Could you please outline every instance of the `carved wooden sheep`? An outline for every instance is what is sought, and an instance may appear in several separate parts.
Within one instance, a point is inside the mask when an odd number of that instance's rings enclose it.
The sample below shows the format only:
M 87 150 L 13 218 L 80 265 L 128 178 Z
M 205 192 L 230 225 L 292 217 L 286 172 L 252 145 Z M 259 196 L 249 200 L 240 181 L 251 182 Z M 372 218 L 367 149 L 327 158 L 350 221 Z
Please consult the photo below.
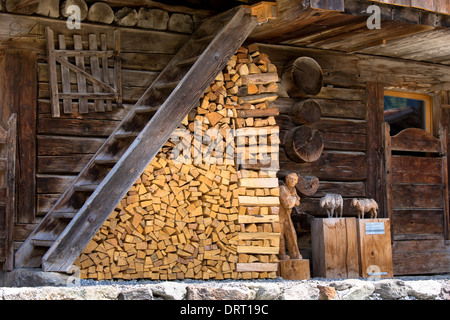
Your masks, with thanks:
M 320 203 L 320 208 L 325 209 L 329 218 L 333 217 L 335 213 L 337 218 L 339 212 L 339 217 L 342 217 L 343 213 L 343 199 L 341 195 L 337 194 L 326 194 L 325 196 L 321 198 Z
M 376 201 L 372 199 L 353 199 L 351 203 L 351 206 L 355 207 L 358 212 L 358 218 L 363 219 L 364 219 L 364 214 L 368 212 L 370 212 L 371 216 L 372 219 L 377 217 L 378 205 Z

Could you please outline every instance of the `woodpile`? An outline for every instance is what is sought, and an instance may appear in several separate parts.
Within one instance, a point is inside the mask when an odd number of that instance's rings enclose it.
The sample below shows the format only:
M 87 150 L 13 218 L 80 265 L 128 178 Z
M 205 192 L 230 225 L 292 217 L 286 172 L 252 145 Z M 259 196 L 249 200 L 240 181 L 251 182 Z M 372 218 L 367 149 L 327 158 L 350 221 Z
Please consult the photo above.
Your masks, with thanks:
M 189 278 L 198 279 L 236 279 L 275 278 L 278 264 L 279 236 L 278 213 L 279 209 L 278 162 L 279 131 L 274 118 L 278 113 L 278 108 L 269 108 L 269 102 L 276 99 L 278 75 L 275 67 L 265 54 L 260 53 L 256 44 L 239 49 L 203 95 L 197 107 L 191 111 L 168 142 L 164 146 L 81 254 L 75 263 L 81 268 L 81 278 L 102 279 L 140 279 L 168 280 Z

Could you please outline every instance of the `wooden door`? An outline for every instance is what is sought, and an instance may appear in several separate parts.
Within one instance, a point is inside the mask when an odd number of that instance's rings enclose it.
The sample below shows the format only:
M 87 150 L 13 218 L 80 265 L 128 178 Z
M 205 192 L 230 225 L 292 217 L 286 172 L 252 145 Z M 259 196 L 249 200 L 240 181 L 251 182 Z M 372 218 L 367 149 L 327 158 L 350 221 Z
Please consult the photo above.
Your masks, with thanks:
M 17 223 L 26 224 L 35 224 L 36 196 L 36 137 L 37 115 L 37 59 L 36 52 L 12 49 L 0 53 L 2 63 L 0 63 L 0 126 L 7 128 L 9 119 L 12 114 L 17 114 L 17 160 L 18 164 L 16 170 L 17 193 L 21 195 L 17 200 Z
M 450 247 L 447 243 L 449 238 L 449 214 L 446 130 L 441 130 L 439 139 L 435 138 L 422 129 L 410 128 L 402 131 L 396 135 L 391 137 L 389 123 L 383 123 L 384 157 L 384 164 L 383 189 L 385 197 L 384 202 L 384 210 L 391 221 L 392 229 L 394 274 L 416 274 L 445 273 L 450 272 Z

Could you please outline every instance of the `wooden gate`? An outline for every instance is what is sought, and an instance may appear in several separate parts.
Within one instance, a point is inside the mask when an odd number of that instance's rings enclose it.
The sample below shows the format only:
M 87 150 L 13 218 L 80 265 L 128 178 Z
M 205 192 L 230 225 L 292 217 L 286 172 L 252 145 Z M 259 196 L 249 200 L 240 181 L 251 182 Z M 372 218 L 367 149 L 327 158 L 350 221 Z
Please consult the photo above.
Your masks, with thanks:
M 394 275 L 407 274 L 445 273 L 450 272 L 449 217 L 449 206 L 447 160 L 447 142 L 445 130 L 441 130 L 439 140 L 422 129 L 410 128 L 404 130 L 394 136 L 390 137 L 390 127 L 388 123 L 383 123 L 384 159 L 384 211 L 392 224 L 393 256 Z
M 112 111 L 112 100 L 120 105 L 122 101 L 121 80 L 120 37 L 120 31 L 114 31 L 114 50 L 107 50 L 107 43 L 106 34 L 101 34 L 98 40 L 96 34 L 90 34 L 88 39 L 89 49 L 84 49 L 81 35 L 75 35 L 68 41 L 73 43 L 73 49 L 68 51 L 67 47 L 65 34 L 58 34 L 59 49 L 55 49 L 55 39 L 53 30 L 47 27 L 46 32 L 47 48 L 50 82 L 50 86 L 52 110 L 52 117 L 60 117 L 60 100 L 63 100 L 63 113 L 73 113 L 72 104 L 72 100 L 78 100 L 79 104 L 79 113 L 89 113 L 88 101 L 93 99 L 95 106 L 95 112 L 99 112 Z M 75 74 L 77 87 L 72 89 L 71 82 L 71 72 Z M 109 60 L 113 61 L 113 72 L 110 76 Z M 62 92 L 59 92 L 58 78 L 61 79 Z M 90 64 L 85 66 L 85 58 L 89 58 Z M 57 63 L 61 65 L 57 69 Z M 99 41 L 101 49 L 99 51 Z M 88 85 L 90 82 L 92 86 Z

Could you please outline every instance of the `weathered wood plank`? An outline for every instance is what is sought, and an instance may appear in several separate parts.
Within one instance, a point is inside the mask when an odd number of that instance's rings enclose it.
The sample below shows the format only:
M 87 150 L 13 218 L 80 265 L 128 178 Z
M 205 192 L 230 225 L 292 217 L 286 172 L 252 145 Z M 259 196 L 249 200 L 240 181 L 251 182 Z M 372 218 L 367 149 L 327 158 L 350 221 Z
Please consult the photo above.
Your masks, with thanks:
M 367 167 L 371 169 L 367 171 L 366 193 L 367 197 L 375 200 L 378 204 L 380 208 L 384 208 L 384 196 L 381 192 L 381 186 L 383 177 L 382 160 L 382 154 L 381 154 L 383 145 L 382 136 L 382 125 L 384 118 L 384 85 L 381 83 L 368 82 L 366 86 L 367 112 L 367 149 L 366 153 L 367 157 Z
M 393 244 L 393 255 L 394 275 L 423 274 L 431 274 L 446 273 L 450 272 L 450 246 L 445 244 L 444 240 L 413 240 L 409 241 L 395 241 Z
M 393 184 L 392 188 L 393 208 L 437 208 L 442 209 L 443 207 L 442 185 L 435 185 L 413 184 Z
M 366 179 L 367 175 L 367 171 L 366 157 L 365 153 L 359 152 L 354 152 L 332 151 L 324 150 L 320 158 L 316 162 L 310 163 L 295 163 L 287 160 L 282 149 L 280 149 L 280 167 L 284 170 L 297 172 L 302 175 L 311 175 L 316 176 L 319 180 L 334 181 L 361 181 Z
M 38 134 L 43 135 L 57 135 L 78 136 L 101 137 L 108 137 L 118 125 L 119 121 L 101 120 L 75 119 L 50 118 L 39 116 L 38 123 Z
M 14 268 L 14 258 L 13 237 L 14 221 L 17 215 L 16 208 L 16 201 L 17 197 L 16 190 L 16 176 L 17 154 L 17 114 L 12 114 L 8 122 L 7 144 L 6 146 L 7 150 L 6 181 L 6 198 L 7 200 L 5 214 L 5 229 L 6 233 L 5 238 L 5 256 L 4 271 L 12 271 Z
M 424 130 L 415 128 L 409 128 L 404 130 L 396 135 L 391 137 L 391 150 L 400 151 L 423 152 L 431 152 L 436 153 L 440 152 L 441 148 L 440 141 L 432 136 Z
M 78 174 L 89 161 L 92 158 L 93 154 L 87 154 L 85 155 L 75 155 L 53 156 L 38 156 L 37 163 L 37 173 L 43 173 Z
M 275 222 L 279 221 L 279 216 L 277 215 L 239 215 L 238 220 L 239 223 L 247 224 L 254 223 L 268 223 Z
M 60 175 L 40 174 L 36 174 L 37 182 L 37 194 L 55 194 L 59 193 L 60 194 L 64 192 L 67 188 L 74 180 L 76 176 L 70 175 Z
M 279 248 L 277 247 L 267 247 L 249 246 L 237 246 L 237 252 L 240 253 L 260 254 L 278 254 Z
M 37 150 L 39 156 L 64 156 L 80 154 L 94 154 L 105 141 L 104 138 L 81 137 L 65 136 L 37 135 Z
M 417 157 L 409 156 L 399 156 L 395 155 L 391 157 L 391 167 L 392 183 L 417 183 L 440 184 L 442 183 L 442 164 L 440 158 Z
M 0 125 L 6 128 L 7 126 L 6 122 L 13 113 L 18 114 L 17 140 L 20 141 L 17 148 L 17 156 L 21 164 L 17 166 L 16 178 L 17 186 L 17 193 L 21 195 L 17 201 L 17 221 L 24 223 L 33 223 L 35 210 L 35 191 L 36 143 L 35 137 L 36 133 L 36 98 L 37 90 L 36 67 L 36 53 L 31 51 L 21 51 L 11 50 L 4 53 L 3 63 L 0 66 L 0 75 L 2 79 L 8 79 L 8 81 L 2 81 L 0 85 L 0 114 L 2 114 L 0 121 Z
M 59 117 L 60 113 L 60 109 L 58 95 L 58 88 L 56 74 L 56 59 L 55 50 L 54 35 L 53 30 L 47 27 L 46 30 L 47 52 L 49 70 L 50 84 L 50 92 L 52 104 L 52 115 L 55 117 Z
M 278 197 L 267 197 L 247 196 L 240 196 L 238 197 L 239 201 L 239 205 L 244 206 L 275 206 L 280 204 L 279 199 Z
M 395 240 L 397 235 L 403 235 L 402 239 L 409 238 L 410 240 L 415 239 L 423 235 L 425 239 L 430 235 L 440 236 L 442 240 L 444 232 L 443 210 L 439 209 L 417 209 L 394 209 L 393 214 L 392 226 Z
M 278 263 L 237 263 L 236 266 L 236 271 L 239 272 L 251 272 L 249 271 L 258 272 L 272 272 L 277 271 L 278 267 Z
M 61 72 L 62 92 L 65 93 L 70 93 L 70 72 L 68 68 L 62 65 L 60 68 Z M 72 113 L 72 99 L 63 99 L 63 107 L 64 113 Z M 65 36 L 61 33 L 58 37 L 60 49 L 65 50 L 66 46 Z M 49 62 L 49 66 L 51 65 L 54 69 L 49 72 L 51 75 L 53 81 L 55 81 L 55 75 L 51 73 L 59 74 L 58 70 L 53 64 L 53 62 Z M 64 60 L 68 61 L 67 56 Z M 52 82 L 52 89 L 54 85 Z
M 277 188 L 278 186 L 278 179 L 276 178 L 243 178 L 238 180 L 238 183 L 240 187 L 251 188 Z
M 84 94 L 87 93 L 86 80 L 86 78 L 81 74 L 76 72 L 78 91 L 78 93 Z M 81 35 L 75 35 L 73 36 L 74 44 L 74 49 L 77 50 L 83 50 L 82 40 Z M 79 106 L 80 113 L 88 113 L 87 99 L 81 98 L 80 97 L 79 102 L 80 108 Z M 75 57 L 76 65 L 79 68 L 84 71 L 85 67 L 84 57 Z
M 319 99 L 313 98 L 320 106 L 321 111 L 321 115 L 326 118 L 336 118 L 349 119 L 366 120 L 366 105 L 365 101 L 351 100 L 323 99 Z M 298 99 L 284 98 L 280 97 L 274 101 L 269 103 L 270 106 L 277 107 L 279 110 L 280 114 L 289 114 L 292 106 L 294 104 L 298 101 Z

